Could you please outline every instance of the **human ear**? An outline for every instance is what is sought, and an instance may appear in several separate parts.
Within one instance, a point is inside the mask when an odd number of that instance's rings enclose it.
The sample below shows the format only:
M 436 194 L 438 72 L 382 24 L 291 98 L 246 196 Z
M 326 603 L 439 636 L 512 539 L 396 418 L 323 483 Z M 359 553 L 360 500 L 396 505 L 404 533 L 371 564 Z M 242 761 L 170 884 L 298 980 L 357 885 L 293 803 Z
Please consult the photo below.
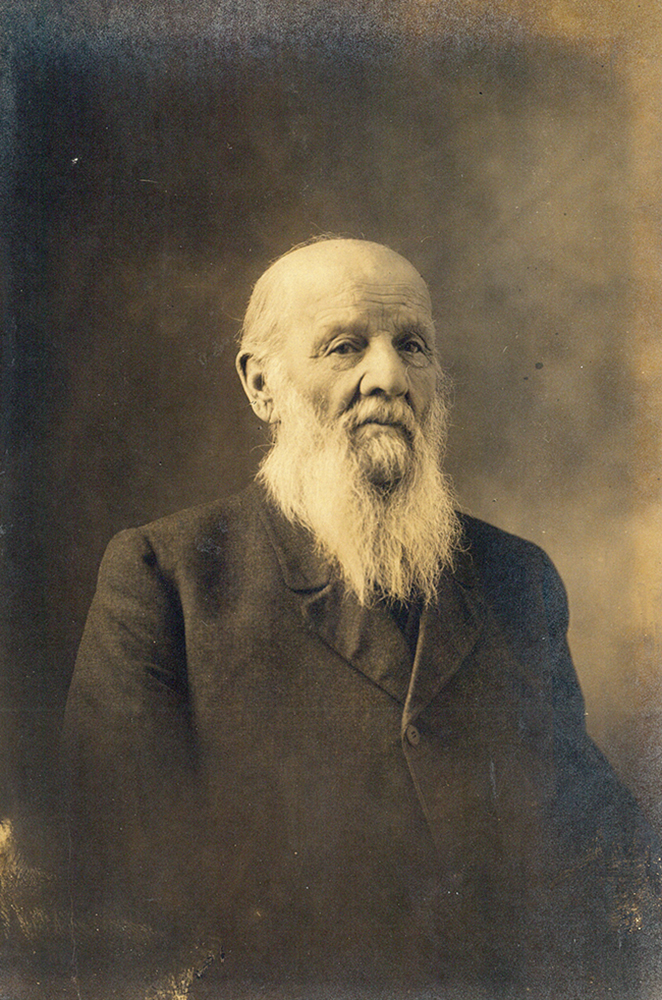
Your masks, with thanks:
M 236 360 L 236 368 L 244 390 L 256 415 L 264 422 L 268 424 L 276 422 L 273 398 L 267 385 L 265 372 L 263 363 L 250 353 L 245 351 L 238 354 Z

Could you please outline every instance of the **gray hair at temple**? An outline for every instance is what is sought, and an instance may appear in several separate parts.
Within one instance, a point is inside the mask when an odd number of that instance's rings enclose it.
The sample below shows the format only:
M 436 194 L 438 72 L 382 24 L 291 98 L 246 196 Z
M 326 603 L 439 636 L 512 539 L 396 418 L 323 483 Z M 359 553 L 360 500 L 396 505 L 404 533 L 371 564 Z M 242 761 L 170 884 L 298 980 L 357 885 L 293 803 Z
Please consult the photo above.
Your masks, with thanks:
M 280 283 L 278 274 L 272 266 L 262 274 L 255 285 L 251 294 L 240 333 L 240 352 L 249 354 L 262 362 L 272 359 L 280 343 L 280 320 L 279 297 L 276 290 Z

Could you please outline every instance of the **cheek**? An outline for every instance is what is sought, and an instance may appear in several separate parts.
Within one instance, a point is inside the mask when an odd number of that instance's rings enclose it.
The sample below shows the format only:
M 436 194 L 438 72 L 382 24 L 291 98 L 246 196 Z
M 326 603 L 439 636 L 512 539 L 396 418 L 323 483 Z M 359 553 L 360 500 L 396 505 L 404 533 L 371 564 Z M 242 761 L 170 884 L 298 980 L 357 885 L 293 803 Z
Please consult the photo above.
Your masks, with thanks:
M 421 415 L 428 409 L 434 398 L 437 388 L 437 376 L 435 370 L 430 368 L 425 370 L 416 369 L 410 371 L 410 395 L 415 410 Z
M 299 359 L 293 360 L 289 359 L 284 372 L 291 387 L 300 398 L 315 408 L 318 413 L 325 411 L 328 401 L 329 389 L 325 379 L 320 377 L 320 373 L 313 367 L 304 363 Z
M 303 393 L 304 397 L 314 410 L 318 418 L 324 420 L 335 414 L 335 400 L 332 390 L 323 382 L 317 380 L 308 384 Z
M 320 413 L 324 416 L 331 417 L 339 416 L 347 410 L 356 396 L 356 381 L 346 377 L 340 377 L 336 372 L 334 375 L 320 380 L 311 389 L 311 400 Z

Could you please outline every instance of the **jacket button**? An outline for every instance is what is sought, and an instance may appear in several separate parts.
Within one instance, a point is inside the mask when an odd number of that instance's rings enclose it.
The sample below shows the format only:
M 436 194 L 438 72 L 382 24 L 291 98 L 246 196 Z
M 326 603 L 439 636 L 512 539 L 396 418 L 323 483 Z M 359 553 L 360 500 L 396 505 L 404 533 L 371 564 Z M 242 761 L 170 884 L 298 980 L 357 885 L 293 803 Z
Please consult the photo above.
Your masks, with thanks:
M 415 726 L 410 724 L 406 728 L 405 732 L 406 738 L 408 742 L 411 746 L 417 746 L 420 742 L 420 732 Z

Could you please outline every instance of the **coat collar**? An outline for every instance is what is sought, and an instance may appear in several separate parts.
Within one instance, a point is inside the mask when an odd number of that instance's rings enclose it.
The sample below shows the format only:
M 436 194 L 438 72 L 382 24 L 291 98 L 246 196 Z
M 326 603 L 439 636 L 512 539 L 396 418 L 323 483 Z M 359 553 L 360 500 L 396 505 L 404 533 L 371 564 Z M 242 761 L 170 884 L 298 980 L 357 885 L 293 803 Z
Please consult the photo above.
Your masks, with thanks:
M 310 628 L 332 649 L 350 664 L 404 706 L 403 726 L 413 721 L 457 671 L 475 645 L 483 625 L 484 610 L 470 551 L 464 550 L 458 554 L 455 570 L 442 572 L 437 600 L 422 612 L 413 669 L 410 653 L 403 635 L 387 609 L 382 606 L 363 608 L 353 595 L 347 593 L 326 562 L 315 550 L 314 542 L 308 531 L 289 522 L 263 494 L 258 509 L 279 563 L 285 585 L 300 596 L 302 612 Z

